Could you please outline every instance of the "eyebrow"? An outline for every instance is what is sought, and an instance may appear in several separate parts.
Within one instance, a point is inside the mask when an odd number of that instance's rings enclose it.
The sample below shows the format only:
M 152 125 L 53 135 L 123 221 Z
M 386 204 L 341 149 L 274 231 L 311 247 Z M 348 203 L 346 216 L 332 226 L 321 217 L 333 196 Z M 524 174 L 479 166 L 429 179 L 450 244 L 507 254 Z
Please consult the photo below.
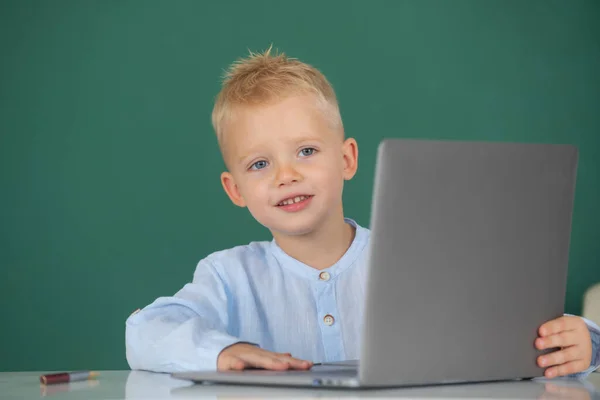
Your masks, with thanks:
M 239 156 L 238 163 L 241 163 L 246 159 L 250 157 L 250 154 L 254 153 L 255 151 L 251 150 L 253 151 L 248 152 L 247 154 L 240 157 Z

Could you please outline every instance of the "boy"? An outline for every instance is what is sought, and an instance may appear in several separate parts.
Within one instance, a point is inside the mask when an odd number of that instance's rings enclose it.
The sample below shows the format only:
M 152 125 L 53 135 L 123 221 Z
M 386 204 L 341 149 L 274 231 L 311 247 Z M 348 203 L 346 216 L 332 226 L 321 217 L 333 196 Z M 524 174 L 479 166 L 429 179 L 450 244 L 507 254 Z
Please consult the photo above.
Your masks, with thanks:
M 236 370 L 255 367 L 277 370 L 311 368 L 313 362 L 359 359 L 359 337 L 369 230 L 344 217 L 342 199 L 343 182 L 352 178 L 357 170 L 358 150 L 356 140 L 345 137 L 335 92 L 324 76 L 311 66 L 283 55 L 271 55 L 270 49 L 262 54 L 253 54 L 231 66 L 216 101 L 212 121 L 227 169 L 221 176 L 222 187 L 235 205 L 247 208 L 256 220 L 272 232 L 273 241 L 257 242 L 214 253 L 199 262 L 193 280 L 172 297 L 163 297 L 128 318 L 126 325 L 126 353 L 130 368 L 166 372 L 207 369 Z M 564 316 L 542 325 L 534 345 L 538 348 L 563 348 L 538 359 L 548 378 L 562 375 L 585 376 L 600 364 L 600 327 L 576 316 Z

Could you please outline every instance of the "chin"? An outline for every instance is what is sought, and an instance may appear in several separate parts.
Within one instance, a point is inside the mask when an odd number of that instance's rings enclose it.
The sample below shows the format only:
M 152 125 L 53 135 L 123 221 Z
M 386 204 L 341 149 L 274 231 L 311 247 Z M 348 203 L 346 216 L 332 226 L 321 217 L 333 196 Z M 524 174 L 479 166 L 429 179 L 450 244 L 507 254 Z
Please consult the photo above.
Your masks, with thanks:
M 315 226 L 277 226 L 270 228 L 271 231 L 288 236 L 300 236 L 308 234 L 315 230 Z
M 287 223 L 282 223 L 282 221 L 278 221 L 275 223 L 268 224 L 264 224 L 270 231 L 288 236 L 299 236 L 308 234 L 314 231 L 318 226 L 318 220 L 310 221 L 306 220 L 295 222 L 290 221 Z

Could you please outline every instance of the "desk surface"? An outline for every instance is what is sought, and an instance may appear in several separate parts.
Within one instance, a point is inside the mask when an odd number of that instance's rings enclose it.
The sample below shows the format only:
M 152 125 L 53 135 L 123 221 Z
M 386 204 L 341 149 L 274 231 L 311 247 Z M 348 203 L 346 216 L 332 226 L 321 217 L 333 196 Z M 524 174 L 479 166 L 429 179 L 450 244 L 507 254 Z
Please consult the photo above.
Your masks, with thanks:
M 98 380 L 46 386 L 39 385 L 39 372 L 10 372 L 0 373 L 0 396 L 3 400 L 16 399 L 34 399 L 44 397 L 54 399 L 84 399 L 88 400 L 107 399 L 189 399 L 279 398 L 288 397 L 307 399 L 312 398 L 435 398 L 439 399 L 476 398 L 527 399 L 554 398 L 587 399 L 600 398 L 600 373 L 594 373 L 584 381 L 570 380 L 544 380 L 473 384 L 469 385 L 447 385 L 432 387 L 411 388 L 388 390 L 375 390 L 297 389 L 213 385 L 194 385 L 188 382 L 174 379 L 168 375 L 136 371 L 102 371 Z

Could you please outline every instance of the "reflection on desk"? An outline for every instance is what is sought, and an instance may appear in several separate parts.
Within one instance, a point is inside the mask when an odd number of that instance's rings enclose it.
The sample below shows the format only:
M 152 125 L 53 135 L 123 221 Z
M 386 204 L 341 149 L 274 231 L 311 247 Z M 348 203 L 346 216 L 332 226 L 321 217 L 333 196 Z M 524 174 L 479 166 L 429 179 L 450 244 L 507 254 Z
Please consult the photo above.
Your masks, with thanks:
M 76 382 L 49 386 L 40 386 L 39 381 L 40 372 L 10 372 L 0 373 L 0 396 L 1 400 L 16 399 L 84 399 L 88 400 L 143 399 L 259 399 L 286 398 L 309 399 L 334 398 L 410 398 L 417 399 L 436 398 L 455 399 L 459 398 L 514 399 L 589 399 L 600 398 L 600 373 L 593 373 L 584 381 L 565 379 L 522 381 L 418 387 L 394 389 L 360 390 L 309 388 L 257 387 L 250 386 L 218 385 L 195 385 L 190 382 L 171 378 L 169 374 L 160 374 L 138 371 L 102 371 L 97 381 Z
M 310 388 L 292 388 L 206 384 L 196 385 L 173 379 L 168 375 L 161 375 L 133 370 L 128 377 L 126 387 L 126 399 L 156 398 L 175 399 L 236 399 L 295 398 L 310 399 L 333 398 L 410 398 L 415 399 L 438 398 L 452 399 L 463 398 L 522 399 L 592 399 L 600 397 L 600 374 L 594 374 L 587 380 L 553 379 L 555 380 L 538 379 L 530 381 L 520 381 L 451 385 L 446 385 L 392 389 L 359 390 Z
M 67 392 L 73 392 L 83 390 L 88 390 L 93 388 L 99 385 L 100 383 L 96 378 L 91 380 L 81 381 L 48 385 L 40 385 L 40 393 L 42 397 L 52 396 L 60 393 Z

